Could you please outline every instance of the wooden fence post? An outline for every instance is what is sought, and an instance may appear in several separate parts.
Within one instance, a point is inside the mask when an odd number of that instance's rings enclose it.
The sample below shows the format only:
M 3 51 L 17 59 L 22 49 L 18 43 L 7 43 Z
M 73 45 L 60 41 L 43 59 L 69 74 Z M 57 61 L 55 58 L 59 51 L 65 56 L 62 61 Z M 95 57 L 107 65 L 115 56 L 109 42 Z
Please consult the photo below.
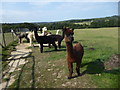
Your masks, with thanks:
M 4 47 L 6 47 L 5 37 L 2 29 L 1 28 L 2 40 L 3 44 L 4 42 Z
M 3 49 L 4 47 L 1 43 L 0 41 L 0 45 Z

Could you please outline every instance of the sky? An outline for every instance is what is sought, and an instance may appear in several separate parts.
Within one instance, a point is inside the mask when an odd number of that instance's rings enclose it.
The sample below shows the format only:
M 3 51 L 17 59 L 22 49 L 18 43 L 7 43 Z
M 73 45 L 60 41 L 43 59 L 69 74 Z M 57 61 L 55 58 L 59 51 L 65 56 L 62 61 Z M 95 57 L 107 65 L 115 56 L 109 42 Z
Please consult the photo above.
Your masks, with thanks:
M 1 18 L 2 18 L 0 22 L 5 23 L 11 23 L 34 22 L 49 22 L 60 21 L 74 19 L 81 19 L 96 18 L 105 17 L 109 16 L 118 15 L 118 4 L 117 0 L 115 1 L 105 1 L 106 0 L 98 2 L 100 1 L 98 0 L 97 2 L 95 1 L 91 2 L 84 0 L 84 2 L 75 1 L 71 0 L 70 2 L 70 0 L 54 1 L 55 0 L 49 1 L 45 1 L 47 0 L 41 1 L 37 1 L 32 0 L 30 1 L 20 0 L 22 1 L 16 0 L 18 1 L 12 0 L 13 1 L 9 0 L 10 1 L 4 0 L 6 1 L 2 1 L 2 7 L 0 9 L 0 14 Z

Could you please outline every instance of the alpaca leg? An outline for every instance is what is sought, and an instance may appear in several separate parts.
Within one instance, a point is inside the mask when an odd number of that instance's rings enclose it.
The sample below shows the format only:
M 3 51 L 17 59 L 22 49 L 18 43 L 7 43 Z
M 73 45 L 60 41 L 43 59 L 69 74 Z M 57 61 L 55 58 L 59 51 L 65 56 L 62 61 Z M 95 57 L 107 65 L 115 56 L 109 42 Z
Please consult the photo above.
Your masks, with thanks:
M 26 38 L 27 42 L 29 42 L 29 38 Z
M 19 38 L 19 45 L 21 43 L 22 39 L 23 38 Z
M 23 43 L 23 38 L 21 38 L 21 43 Z
M 80 63 L 76 63 L 76 71 L 78 75 L 79 77 L 80 75 Z
M 61 41 L 59 41 L 58 44 L 59 50 L 61 47 Z
M 71 79 L 72 78 L 73 68 L 73 64 L 69 62 L 68 63 L 69 74 L 68 79 Z
M 43 53 L 43 44 L 40 44 L 40 52 Z
M 32 46 L 32 38 L 29 38 L 30 42 L 30 46 Z
M 51 48 L 51 44 L 49 42 L 48 46 L 49 44 L 49 48 Z
M 19 45 L 21 41 L 20 42 L 20 37 L 19 40 Z
M 55 50 L 57 50 L 57 45 L 55 43 L 55 42 L 51 44 L 54 46 Z

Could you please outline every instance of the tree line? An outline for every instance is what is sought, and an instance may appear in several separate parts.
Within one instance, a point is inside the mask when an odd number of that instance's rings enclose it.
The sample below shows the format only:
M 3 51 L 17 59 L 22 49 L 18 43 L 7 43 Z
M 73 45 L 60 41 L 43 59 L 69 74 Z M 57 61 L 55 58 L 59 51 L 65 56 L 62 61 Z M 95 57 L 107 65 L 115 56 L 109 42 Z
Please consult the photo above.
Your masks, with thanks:
M 11 24 L 7 23 L 2 24 L 3 33 L 4 32 L 10 32 L 11 30 L 11 29 L 26 28 L 30 29 L 34 27 L 35 26 L 39 27 L 40 28 L 44 27 L 44 26 L 48 28 L 48 30 L 53 30 L 62 29 L 64 26 L 76 29 L 91 28 L 95 28 L 110 27 L 120 27 L 120 17 L 118 16 L 114 16 L 110 17 L 100 18 L 91 19 L 75 20 L 62 21 L 58 22 L 54 22 L 44 23 L 46 22 L 42 23 L 9 23 Z M 89 25 L 83 22 L 87 22 L 85 21 L 90 22 L 90 25 Z M 82 24 L 74 24 L 76 23 L 84 23 Z

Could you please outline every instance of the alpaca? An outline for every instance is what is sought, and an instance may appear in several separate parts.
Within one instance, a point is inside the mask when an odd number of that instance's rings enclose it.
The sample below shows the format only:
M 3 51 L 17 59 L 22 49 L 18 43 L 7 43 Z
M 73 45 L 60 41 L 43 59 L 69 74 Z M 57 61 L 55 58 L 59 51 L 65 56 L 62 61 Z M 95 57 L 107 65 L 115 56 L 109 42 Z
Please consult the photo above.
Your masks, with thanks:
M 47 27 L 42 27 L 44 28 L 38 28 L 38 30 L 42 33 L 38 33 L 39 36 L 47 36 L 52 34 L 47 31 Z
M 61 48 L 61 43 L 64 38 L 60 35 L 56 35 L 52 34 L 53 35 L 48 35 L 51 37 L 55 39 L 55 41 L 57 41 L 59 49 Z
M 27 37 L 28 37 L 30 42 L 30 46 L 34 45 L 33 44 L 33 40 L 35 40 L 35 36 L 33 30 L 30 31 L 32 32 L 25 32 L 29 34 L 28 35 Z M 49 34 L 50 35 L 47 31 L 46 33 L 47 29 L 45 26 L 43 29 L 42 27 L 42 33 L 40 33 L 42 34 L 38 33 L 38 36 L 44 36 Z M 41 31 L 40 27 L 39 30 Z
M 45 36 L 47 33 L 47 28 L 45 26 L 43 29 L 42 27 L 42 33 L 38 36 Z
M 56 31 L 56 35 L 58 35 L 60 31 L 59 29 Z
M 11 31 L 14 35 L 18 37 L 19 41 L 19 43 L 21 43 L 23 38 L 24 38 L 28 41 L 26 42 L 29 42 L 29 38 L 27 37 L 28 35 L 28 33 L 25 33 L 25 32 L 17 34 L 14 30 L 11 29 Z
M 27 32 L 28 34 L 27 38 L 28 37 L 30 42 L 30 46 L 34 45 L 33 44 L 33 40 L 36 40 L 35 37 L 33 30 L 30 31 L 32 32 Z M 44 36 L 48 34 L 48 32 L 47 34 L 43 28 L 43 32 L 41 33 L 42 34 L 38 33 L 38 36 Z
M 35 27 L 34 32 L 35 37 L 36 41 L 40 44 L 40 52 L 43 53 L 43 44 L 52 44 L 54 47 L 56 51 L 57 49 L 57 47 L 55 43 L 55 39 L 53 37 L 47 36 L 38 36 L 37 29 L 37 27 Z
M 37 29 L 42 33 L 42 28 Z
M 30 46 L 34 45 L 33 44 L 33 40 L 36 40 L 35 37 L 33 30 L 30 31 L 32 32 L 28 32 L 28 36 L 26 37 L 28 37 L 30 42 Z M 38 33 L 38 36 L 44 36 L 45 34 L 45 32 L 44 29 L 42 33 Z M 40 28 L 39 27 L 39 29 L 40 29 Z
M 33 40 L 35 40 L 35 36 L 33 30 L 29 31 L 31 32 L 26 32 L 27 36 L 27 37 L 29 40 L 30 46 L 34 45 L 33 44 Z M 41 33 L 37 34 L 40 36 L 44 36 L 46 33 L 44 32 L 48 29 L 46 27 L 42 28 L 43 32 L 40 34 Z M 39 30 L 41 30 L 40 27 Z
M 64 31 L 62 31 L 62 35 L 57 35 L 53 34 L 49 35 L 51 37 L 55 39 L 55 41 L 57 41 L 59 49 L 61 48 L 61 43 L 64 38 Z
M 42 30 L 47 31 L 47 27 L 43 27 Z
M 73 68 L 73 63 L 76 63 L 76 71 L 79 77 L 80 75 L 80 68 L 82 60 L 83 54 L 84 56 L 84 51 L 83 46 L 79 43 L 77 43 L 77 44 L 73 46 L 72 41 L 73 43 L 74 37 L 73 38 L 74 30 L 74 29 L 65 28 L 62 30 L 66 32 L 64 32 L 65 36 L 65 40 L 66 46 L 67 50 L 66 48 L 67 53 L 67 57 L 66 57 L 68 65 L 69 72 L 68 79 L 71 79 L 72 78 Z
M 35 36 L 33 31 L 30 32 L 28 32 L 28 36 L 26 37 L 28 37 L 30 42 L 29 41 L 31 47 L 33 44 L 33 40 L 35 40 Z

